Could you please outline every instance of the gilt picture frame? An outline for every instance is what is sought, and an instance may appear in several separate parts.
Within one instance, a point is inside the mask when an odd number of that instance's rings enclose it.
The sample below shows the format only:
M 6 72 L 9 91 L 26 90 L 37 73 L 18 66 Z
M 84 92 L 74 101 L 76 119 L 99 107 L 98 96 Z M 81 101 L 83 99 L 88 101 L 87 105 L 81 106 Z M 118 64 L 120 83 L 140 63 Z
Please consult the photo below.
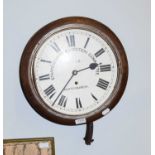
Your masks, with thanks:
M 55 151 L 54 138 L 52 137 L 47 137 L 43 138 L 33 138 L 17 139 L 4 139 L 3 142 L 3 155 L 55 155 Z

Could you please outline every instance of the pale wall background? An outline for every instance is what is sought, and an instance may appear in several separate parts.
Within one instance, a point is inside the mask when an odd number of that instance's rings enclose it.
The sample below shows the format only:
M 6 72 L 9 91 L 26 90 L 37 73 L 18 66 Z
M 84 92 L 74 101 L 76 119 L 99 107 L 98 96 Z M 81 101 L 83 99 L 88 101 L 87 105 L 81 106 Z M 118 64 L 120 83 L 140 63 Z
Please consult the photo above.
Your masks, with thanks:
M 15 138 L 38 137 L 47 137 L 51 136 L 55 137 L 56 149 L 56 155 L 138 155 L 150 155 L 150 0 L 68 0 L 5 0 L 4 3 L 4 138 Z M 46 120 L 39 116 L 28 104 L 22 93 L 19 81 L 19 63 L 22 52 L 25 45 L 34 32 L 44 25 L 56 19 L 67 16 L 79 16 L 86 16 L 101 21 L 111 28 L 118 36 L 124 45 L 129 61 L 129 79 L 126 91 L 120 102 L 112 112 L 104 118 L 96 121 L 94 134 L 95 142 L 90 146 L 86 146 L 82 139 L 85 133 L 85 126 L 72 127 L 57 125 Z

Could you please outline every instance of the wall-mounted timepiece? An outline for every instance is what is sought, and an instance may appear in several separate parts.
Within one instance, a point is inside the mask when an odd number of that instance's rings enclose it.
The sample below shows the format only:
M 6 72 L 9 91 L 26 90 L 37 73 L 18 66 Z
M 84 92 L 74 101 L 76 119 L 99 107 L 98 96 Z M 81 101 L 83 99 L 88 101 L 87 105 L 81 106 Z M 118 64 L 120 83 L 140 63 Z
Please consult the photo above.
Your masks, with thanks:
M 66 17 L 68 18 L 63 18 L 50 23 L 42 28 L 36 33 L 32 37 L 27 44 L 22 55 L 20 65 L 20 79 L 22 88 L 26 98 L 35 111 L 45 118 L 53 122 L 65 125 L 72 125 L 87 124 L 86 136 L 85 137 L 86 144 L 90 144 L 92 140 L 93 128 L 93 122 L 98 119 L 104 116 L 117 104 L 123 93 L 127 82 L 128 74 L 128 67 L 127 58 L 123 46 L 115 34 L 106 26 L 95 20 L 83 17 Z

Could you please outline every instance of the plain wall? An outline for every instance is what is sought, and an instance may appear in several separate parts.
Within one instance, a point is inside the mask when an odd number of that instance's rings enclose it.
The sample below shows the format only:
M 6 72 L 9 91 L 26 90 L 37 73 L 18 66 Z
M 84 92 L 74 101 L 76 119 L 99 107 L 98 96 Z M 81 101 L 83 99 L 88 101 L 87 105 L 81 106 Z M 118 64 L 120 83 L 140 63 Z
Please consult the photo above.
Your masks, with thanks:
M 4 138 L 16 138 L 39 137 L 48 137 L 50 136 L 55 138 L 56 151 L 56 155 L 118 155 L 150 155 L 150 0 L 75 0 L 5 0 L 4 3 Z M 39 28 L 52 21 L 65 16 L 86 16 L 101 21 L 112 29 L 120 39 L 125 48 L 129 63 L 129 78 L 126 90 L 119 104 L 105 117 L 95 122 L 94 136 L 95 142 L 90 146 L 85 146 L 83 139 L 85 132 L 85 126 L 72 126 L 74 127 L 58 125 L 48 121 L 39 116 L 28 104 L 22 92 L 19 81 L 19 61 L 25 45 L 29 39 Z

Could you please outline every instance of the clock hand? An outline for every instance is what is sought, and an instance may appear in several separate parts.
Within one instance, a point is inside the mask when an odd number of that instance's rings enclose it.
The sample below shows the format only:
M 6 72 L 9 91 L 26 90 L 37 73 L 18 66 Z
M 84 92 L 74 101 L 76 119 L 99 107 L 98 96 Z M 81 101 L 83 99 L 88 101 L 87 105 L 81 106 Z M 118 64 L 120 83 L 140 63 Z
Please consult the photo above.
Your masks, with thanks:
M 66 87 L 73 77 L 74 76 L 78 74 L 78 72 L 80 72 L 86 70 L 90 68 L 92 70 L 93 70 L 99 65 L 96 63 L 91 63 L 89 66 L 89 67 L 79 70 L 73 70 L 71 77 L 69 79 L 63 88 L 60 92 L 57 97 L 54 101 L 52 105 L 54 105 L 57 100 L 60 96 Z
M 93 70 L 99 65 L 96 63 L 91 63 L 89 66 L 90 69 Z
M 82 69 L 78 70 L 78 72 L 79 72 L 89 69 L 93 70 L 99 65 L 96 63 L 91 63 L 89 66 L 89 67 Z
M 75 70 L 74 69 L 71 76 L 63 88 L 60 92 L 57 97 L 54 101 L 52 105 L 54 105 L 57 100 L 60 96 L 66 87 L 73 77 L 73 76 L 77 75 L 78 72 Z

